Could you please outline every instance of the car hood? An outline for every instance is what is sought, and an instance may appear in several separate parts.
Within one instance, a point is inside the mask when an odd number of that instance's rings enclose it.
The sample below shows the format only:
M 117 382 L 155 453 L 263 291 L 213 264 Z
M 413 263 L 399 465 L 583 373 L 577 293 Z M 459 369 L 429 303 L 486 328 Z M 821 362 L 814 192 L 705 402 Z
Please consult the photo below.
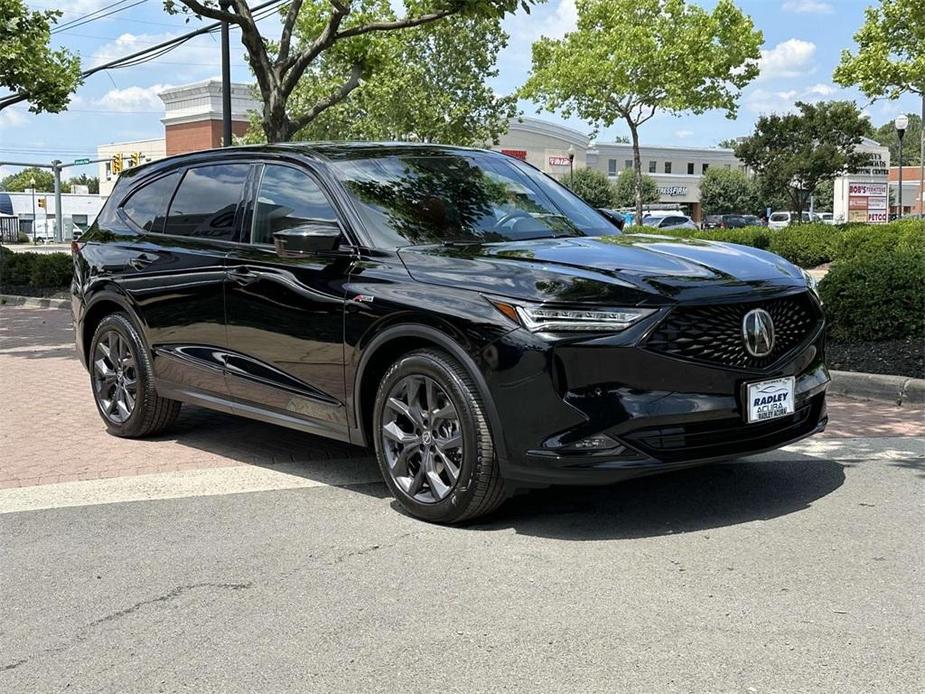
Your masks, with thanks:
M 398 252 L 413 279 L 425 283 L 466 288 L 524 300 L 603 303 L 660 304 L 722 296 L 774 294 L 805 287 L 805 281 L 799 269 L 779 256 L 761 250 L 732 244 L 645 234 L 625 234 L 605 237 L 577 237 L 500 243 L 404 247 Z

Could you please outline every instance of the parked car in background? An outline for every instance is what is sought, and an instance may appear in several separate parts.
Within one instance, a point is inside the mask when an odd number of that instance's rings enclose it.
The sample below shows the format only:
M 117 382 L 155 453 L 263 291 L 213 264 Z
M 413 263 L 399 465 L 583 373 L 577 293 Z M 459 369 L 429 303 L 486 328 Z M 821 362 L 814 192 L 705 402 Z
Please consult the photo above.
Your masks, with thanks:
M 723 219 L 723 215 L 706 215 L 701 224 L 701 229 L 705 230 L 722 228 Z
M 671 229 L 692 229 L 697 230 L 697 226 L 690 217 L 676 211 L 653 211 L 644 214 L 642 225 L 666 230 Z
M 779 211 L 771 214 L 769 219 L 768 226 L 771 230 L 781 229 L 788 226 L 796 220 L 796 215 L 788 211 Z M 814 221 L 814 216 L 807 212 L 802 212 L 802 219 L 803 223 L 809 223 Z
M 817 220 L 826 224 L 831 225 L 835 225 L 834 215 L 830 212 L 824 212 L 816 214 Z

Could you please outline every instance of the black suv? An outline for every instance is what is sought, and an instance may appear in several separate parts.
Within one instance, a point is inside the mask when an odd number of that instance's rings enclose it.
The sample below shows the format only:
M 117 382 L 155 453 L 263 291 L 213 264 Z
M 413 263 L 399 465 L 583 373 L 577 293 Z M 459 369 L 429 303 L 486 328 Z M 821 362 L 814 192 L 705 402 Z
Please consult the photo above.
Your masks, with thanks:
M 386 483 L 408 512 L 431 521 L 457 522 L 490 512 L 515 488 L 556 484 L 598 484 L 776 448 L 821 430 L 826 423 L 823 318 L 813 283 L 801 270 L 771 253 L 726 244 L 620 233 L 612 222 L 550 178 L 521 161 L 494 152 L 417 144 L 299 144 L 216 150 L 165 159 L 123 173 L 95 223 L 74 246 L 73 304 L 78 352 L 87 366 L 98 410 L 111 433 L 129 438 L 154 434 L 171 425 L 183 401 L 374 448 Z

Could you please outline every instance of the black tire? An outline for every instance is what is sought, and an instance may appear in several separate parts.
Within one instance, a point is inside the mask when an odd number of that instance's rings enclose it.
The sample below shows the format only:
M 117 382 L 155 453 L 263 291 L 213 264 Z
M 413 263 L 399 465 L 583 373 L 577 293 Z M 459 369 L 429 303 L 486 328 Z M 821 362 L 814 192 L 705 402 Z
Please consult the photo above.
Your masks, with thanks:
M 91 387 L 97 409 L 109 432 L 119 437 L 134 438 L 154 435 L 162 432 L 174 423 L 180 411 L 181 402 L 160 397 L 155 390 L 150 353 L 137 329 L 125 313 L 114 313 L 104 317 L 95 330 L 88 356 Z M 98 387 L 96 358 L 102 354 L 98 350 L 101 341 L 111 339 L 114 334 L 122 338 L 125 347 L 134 359 L 133 377 L 135 382 L 134 402 L 129 414 L 121 421 L 117 421 L 106 410 Z
M 371 432 L 381 473 L 392 494 L 403 509 L 413 516 L 431 522 L 449 524 L 467 521 L 494 511 L 507 498 L 507 486 L 501 476 L 482 397 L 466 369 L 447 353 L 436 349 L 420 349 L 401 357 L 390 367 L 381 380 L 375 400 Z M 394 388 L 406 377 L 426 377 L 435 381 L 455 407 L 462 443 L 458 477 L 455 484 L 443 499 L 424 503 L 406 493 L 393 478 L 385 450 L 388 443 L 383 434 L 388 399 Z

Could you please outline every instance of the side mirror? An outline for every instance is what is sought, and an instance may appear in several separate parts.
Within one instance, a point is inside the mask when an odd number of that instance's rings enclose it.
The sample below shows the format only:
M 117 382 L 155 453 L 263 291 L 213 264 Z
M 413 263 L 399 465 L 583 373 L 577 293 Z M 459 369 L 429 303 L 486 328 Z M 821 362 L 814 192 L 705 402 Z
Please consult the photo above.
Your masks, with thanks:
M 295 257 L 303 255 L 312 255 L 334 251 L 338 248 L 343 234 L 340 224 L 335 221 L 316 220 L 294 227 L 273 233 L 275 247 L 278 255 L 282 257 Z

